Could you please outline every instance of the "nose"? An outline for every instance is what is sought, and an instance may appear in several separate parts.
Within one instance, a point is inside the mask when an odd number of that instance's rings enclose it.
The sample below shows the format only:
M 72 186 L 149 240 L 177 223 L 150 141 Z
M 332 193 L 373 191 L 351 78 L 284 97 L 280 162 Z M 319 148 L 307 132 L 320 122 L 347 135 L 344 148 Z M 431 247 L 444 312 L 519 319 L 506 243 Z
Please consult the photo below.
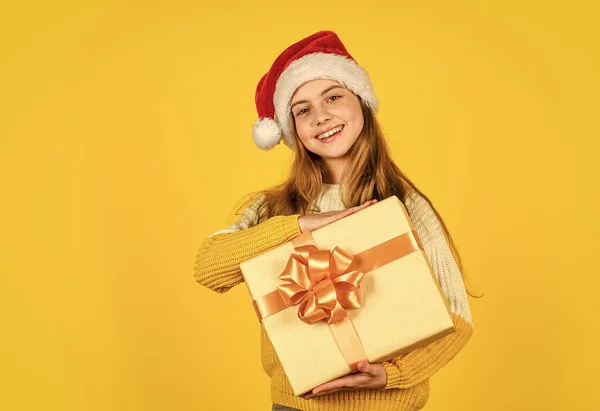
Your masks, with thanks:
M 318 126 L 322 125 L 328 122 L 331 118 L 330 114 L 328 112 L 325 108 L 315 108 L 314 111 L 315 111 L 314 115 L 315 123 Z

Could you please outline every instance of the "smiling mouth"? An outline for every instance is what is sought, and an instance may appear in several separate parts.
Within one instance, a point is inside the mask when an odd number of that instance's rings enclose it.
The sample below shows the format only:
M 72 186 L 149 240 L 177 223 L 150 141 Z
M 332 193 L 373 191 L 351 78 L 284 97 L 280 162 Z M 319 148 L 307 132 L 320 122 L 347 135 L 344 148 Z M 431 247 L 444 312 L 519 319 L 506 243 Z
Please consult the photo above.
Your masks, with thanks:
M 316 138 L 321 141 L 329 138 L 341 132 L 344 126 L 340 124 L 340 126 L 335 127 L 326 132 L 316 136 L 315 138 Z

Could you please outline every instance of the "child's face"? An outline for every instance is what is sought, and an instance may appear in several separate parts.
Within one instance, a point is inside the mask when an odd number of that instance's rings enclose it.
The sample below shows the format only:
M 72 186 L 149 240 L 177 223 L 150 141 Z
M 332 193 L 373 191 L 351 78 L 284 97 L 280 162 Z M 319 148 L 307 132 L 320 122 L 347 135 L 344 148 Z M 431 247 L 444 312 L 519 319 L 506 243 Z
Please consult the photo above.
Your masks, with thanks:
M 324 79 L 309 81 L 298 88 L 292 98 L 292 114 L 298 136 L 306 149 L 320 156 L 325 160 L 340 159 L 345 157 L 363 129 L 364 121 L 359 100 L 355 94 L 342 86 L 336 81 Z M 326 132 L 330 132 L 333 134 L 323 136 Z

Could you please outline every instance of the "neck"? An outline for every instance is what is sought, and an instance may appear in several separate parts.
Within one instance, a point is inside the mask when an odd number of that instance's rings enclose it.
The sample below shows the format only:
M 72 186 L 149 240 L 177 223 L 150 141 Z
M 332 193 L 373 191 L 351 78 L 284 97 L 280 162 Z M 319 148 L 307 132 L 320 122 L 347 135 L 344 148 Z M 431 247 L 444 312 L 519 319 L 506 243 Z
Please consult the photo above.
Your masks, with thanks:
M 330 184 L 340 184 L 345 165 L 346 165 L 347 159 L 343 158 L 337 158 L 333 159 L 329 159 L 325 160 L 325 164 L 328 172 L 325 183 Z

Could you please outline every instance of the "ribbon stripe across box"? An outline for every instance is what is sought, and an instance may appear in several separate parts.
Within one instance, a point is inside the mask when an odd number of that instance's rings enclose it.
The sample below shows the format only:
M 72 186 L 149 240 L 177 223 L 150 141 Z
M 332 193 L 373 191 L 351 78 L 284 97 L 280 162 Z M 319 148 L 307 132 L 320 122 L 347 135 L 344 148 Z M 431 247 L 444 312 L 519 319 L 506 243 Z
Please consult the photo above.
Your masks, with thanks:
M 298 397 L 316 386 L 355 371 L 357 361 L 383 362 L 456 331 L 448 305 L 404 205 L 395 195 L 349 216 L 269 250 L 260 255 L 242 263 L 240 267 L 255 307 L 294 391 Z

